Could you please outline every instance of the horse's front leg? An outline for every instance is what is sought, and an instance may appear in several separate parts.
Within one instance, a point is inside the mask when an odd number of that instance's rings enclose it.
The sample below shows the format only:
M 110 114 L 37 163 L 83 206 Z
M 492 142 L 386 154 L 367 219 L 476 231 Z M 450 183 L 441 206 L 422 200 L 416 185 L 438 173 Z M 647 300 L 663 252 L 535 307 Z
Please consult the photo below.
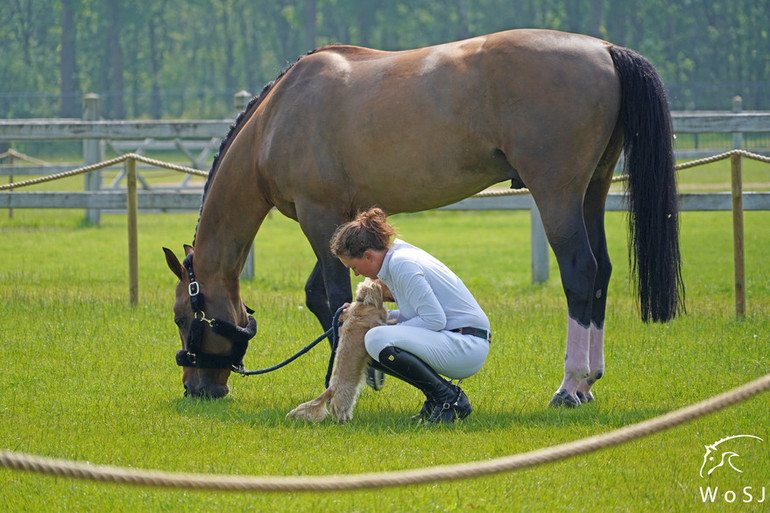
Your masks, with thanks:
M 306 305 L 319 321 L 324 331 L 328 330 L 331 327 L 333 316 L 329 303 L 320 262 L 317 262 L 306 283 L 305 287 Z
M 299 223 L 315 254 L 317 262 L 305 286 L 306 303 L 311 312 L 317 317 L 324 330 L 328 330 L 331 326 L 333 316 L 339 307 L 352 300 L 352 296 L 349 270 L 335 257 L 331 253 L 329 249 L 329 242 L 335 228 L 346 221 L 344 217 L 328 207 L 311 203 L 296 203 Z

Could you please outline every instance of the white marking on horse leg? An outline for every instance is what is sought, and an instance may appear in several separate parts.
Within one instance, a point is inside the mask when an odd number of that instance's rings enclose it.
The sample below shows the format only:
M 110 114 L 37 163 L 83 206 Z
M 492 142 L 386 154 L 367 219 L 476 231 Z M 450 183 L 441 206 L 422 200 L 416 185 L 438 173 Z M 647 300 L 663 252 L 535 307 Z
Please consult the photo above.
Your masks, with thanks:
M 577 394 L 582 402 L 591 402 L 594 398 L 591 392 L 591 388 L 594 383 L 603 376 L 604 370 L 604 356 L 603 349 L 604 329 L 598 327 L 592 323 L 590 329 L 589 368 L 590 366 L 589 375 L 579 384 Z
M 576 321 L 570 317 L 568 321 L 567 340 L 564 364 L 564 379 L 559 389 L 551 401 L 552 405 L 578 406 L 580 402 L 576 394 L 579 383 L 589 375 L 590 328 L 583 327 Z

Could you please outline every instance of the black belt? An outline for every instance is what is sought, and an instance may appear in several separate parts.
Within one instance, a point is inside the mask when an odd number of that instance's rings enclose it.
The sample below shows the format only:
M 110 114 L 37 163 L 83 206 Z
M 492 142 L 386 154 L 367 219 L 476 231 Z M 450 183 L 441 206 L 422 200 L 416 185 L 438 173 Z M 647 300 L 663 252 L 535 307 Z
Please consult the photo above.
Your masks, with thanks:
M 491 333 L 487 330 L 470 327 L 463 327 L 461 328 L 453 329 L 448 331 L 456 332 L 465 335 L 472 335 L 486 340 L 491 343 Z

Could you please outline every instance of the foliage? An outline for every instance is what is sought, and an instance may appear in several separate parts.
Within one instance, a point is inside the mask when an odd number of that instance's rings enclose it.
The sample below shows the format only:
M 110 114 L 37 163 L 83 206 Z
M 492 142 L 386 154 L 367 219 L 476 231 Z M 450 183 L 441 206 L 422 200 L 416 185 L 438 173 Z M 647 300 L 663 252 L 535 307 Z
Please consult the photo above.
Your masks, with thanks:
M 294 364 L 264 377 L 231 378 L 232 394 L 218 403 L 183 398 L 179 369 L 172 362 L 179 343 L 171 317 L 174 278 L 166 267 L 160 246 L 177 250 L 192 237 L 196 214 L 149 214 L 140 216 L 140 307 L 127 305 L 126 223 L 124 215 L 104 214 L 101 227 L 80 227 L 80 211 L 48 212 L 24 210 L 0 219 L 0 315 L 4 321 L 0 333 L 0 448 L 103 464 L 172 471 L 254 475 L 305 475 L 405 469 L 494 458 L 595 435 L 690 404 L 770 372 L 770 276 L 765 257 L 770 251 L 766 211 L 746 214 L 748 316 L 740 321 L 733 317 L 730 218 L 728 213 L 682 213 L 682 242 L 689 314 L 666 325 L 641 325 L 628 280 L 624 213 L 607 213 L 609 249 L 615 265 L 609 295 L 607 329 L 607 375 L 596 385 L 597 401 L 573 411 L 544 407 L 561 378 L 566 307 L 552 257 L 551 279 L 540 287 L 529 284 L 529 221 L 525 212 L 430 212 L 397 216 L 392 219 L 404 238 L 431 251 L 459 272 L 491 317 L 494 334 L 491 355 L 481 373 L 463 382 L 476 411 L 461 424 L 442 428 L 415 426 L 406 419 L 421 405 L 417 391 L 389 377 L 383 392 L 364 391 L 352 422 L 342 425 L 285 421 L 285 412 L 320 392 L 328 353 L 319 347 Z M 705 483 L 739 491 L 746 485 L 764 486 L 769 473 L 767 413 L 770 399 L 768 395 L 649 438 L 551 465 L 472 480 L 361 492 L 285 494 L 233 494 L 126 487 L 0 470 L 0 511 L 491 511 L 578 511 L 594 505 L 610 511 L 696 511 L 703 507 L 698 488 Z M 256 240 L 256 278 L 241 287 L 245 301 L 256 309 L 260 330 L 245 359 L 250 368 L 273 364 L 319 335 L 318 323 L 303 306 L 303 283 L 313 264 L 312 252 L 295 223 L 275 213 L 265 221 Z M 762 449 L 740 451 L 743 474 L 724 473 L 707 480 L 698 477 L 704 445 L 733 434 L 752 434 L 766 439 Z
M 433 0 L 384 1 L 378 0 L 143 0 L 128 3 L 117 0 L 18 0 L 0 3 L 0 46 L 5 63 L 0 69 L 0 117 L 78 117 L 82 93 L 95 92 L 102 94 L 104 118 L 203 118 L 231 116 L 233 94 L 242 88 L 256 93 L 294 59 L 317 46 L 333 43 L 359 44 L 393 51 L 434 44 L 502 30 L 527 27 L 556 29 L 589 34 L 632 48 L 646 55 L 661 71 L 675 109 L 729 109 L 732 96 L 742 95 L 746 109 L 770 109 L 766 92 L 770 78 L 770 31 L 766 22 L 766 2 L 759 0 L 689 0 L 674 3 L 657 0 L 455 0 L 440 2 Z

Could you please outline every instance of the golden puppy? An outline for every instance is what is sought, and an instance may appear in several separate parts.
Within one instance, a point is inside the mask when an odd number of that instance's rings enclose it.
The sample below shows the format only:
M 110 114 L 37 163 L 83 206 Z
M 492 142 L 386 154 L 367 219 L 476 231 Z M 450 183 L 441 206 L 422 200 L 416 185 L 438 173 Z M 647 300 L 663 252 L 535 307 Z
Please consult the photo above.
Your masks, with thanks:
M 378 280 L 372 280 L 367 278 L 356 287 L 356 301 L 350 305 L 341 317 L 343 323 L 339 331 L 338 345 L 329 386 L 318 398 L 300 405 L 287 414 L 287 418 L 295 418 L 322 422 L 329 414 L 326 405 L 328 401 L 333 416 L 342 423 L 352 419 L 352 411 L 365 382 L 367 365 L 372 361 L 364 346 L 364 337 L 367 331 L 373 327 L 387 323 L 388 314 L 383 304 L 384 297 L 390 297 L 390 293 L 386 286 Z

